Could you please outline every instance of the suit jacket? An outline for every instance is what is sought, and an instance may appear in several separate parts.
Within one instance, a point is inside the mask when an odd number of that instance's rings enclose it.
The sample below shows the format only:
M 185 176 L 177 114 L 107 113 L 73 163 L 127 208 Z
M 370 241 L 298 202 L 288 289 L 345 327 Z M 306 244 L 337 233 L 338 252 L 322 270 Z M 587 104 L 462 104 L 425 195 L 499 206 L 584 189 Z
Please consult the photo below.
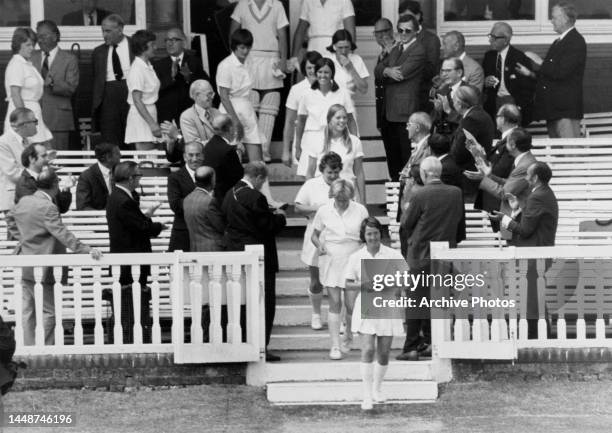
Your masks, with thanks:
M 14 202 L 15 190 L 16 184 L 20 177 L 23 169 L 21 162 L 21 154 L 24 149 L 23 141 L 15 134 L 11 130 L 0 136 L 0 210 L 8 210 L 13 206 Z
M 160 82 L 159 96 L 156 104 L 158 117 L 158 122 L 175 120 L 178 125 L 182 113 L 194 103 L 189 96 L 189 87 L 196 79 L 204 79 L 209 80 L 208 74 L 203 70 L 202 59 L 189 52 L 185 51 L 183 57 L 181 65 L 181 69 L 188 67 L 191 72 L 187 81 L 179 71 L 173 80 L 172 75 L 172 60 L 170 55 L 152 63 Z
M 548 185 L 542 185 L 534 191 L 530 193 L 520 215 L 520 222 L 512 220 L 507 228 L 513 233 L 512 244 L 518 246 L 554 246 L 558 220 L 558 203 L 554 193 Z
M 286 218 L 282 215 L 273 213 L 269 208 L 268 202 L 262 193 L 249 187 L 246 183 L 240 181 L 228 191 L 223 201 L 221 209 L 225 218 L 226 223 L 224 239 L 227 249 L 231 251 L 242 251 L 245 245 L 252 244 L 264 244 L 265 268 L 266 273 L 278 272 L 278 260 L 275 236 L 286 224 Z
M 61 21 L 61 25 L 66 26 L 78 26 L 89 25 L 89 23 L 85 24 L 83 12 L 81 9 L 68 13 L 63 16 Z M 96 7 L 97 19 L 94 25 L 101 25 L 103 19 L 111 13 L 111 12 Z
M 218 200 L 211 194 L 200 188 L 196 187 L 183 201 L 183 207 L 185 223 L 189 232 L 190 246 L 190 251 L 194 252 L 217 251 L 223 250 L 223 226 L 219 227 L 215 224 L 219 219 L 220 210 Z
M 214 195 L 220 200 L 224 199 L 227 192 L 234 185 L 243 177 L 244 171 L 237 154 L 235 147 L 227 143 L 222 137 L 216 135 L 205 145 L 204 152 L 204 160 L 203 165 L 209 166 L 215 169 L 216 177 L 216 183 L 214 191 Z
M 211 116 L 210 120 L 205 118 L 201 120 L 196 111 L 194 104 L 183 112 L 180 116 L 180 128 L 185 142 L 200 141 L 204 143 L 208 142 L 214 135 L 214 129 L 212 125 L 212 120 L 221 112 L 217 109 L 212 107 L 207 110 Z
M 374 76 L 375 92 L 375 102 L 376 106 L 377 126 L 379 130 L 382 128 L 382 121 L 385 115 L 384 104 L 385 87 L 383 78 Z M 383 61 L 391 53 L 384 50 L 382 50 L 377 59 L 377 65 Z
M 15 194 L 15 205 L 19 202 L 22 197 L 34 194 L 37 190 L 36 183 L 36 179 L 25 169 L 24 169 L 16 185 Z M 53 203 L 57 205 L 60 213 L 65 213 L 69 210 L 72 200 L 72 195 L 70 191 L 59 191 L 56 197 L 52 197 Z
M 516 104 L 521 108 L 522 120 L 522 125 L 526 126 L 531 123 L 535 83 L 533 79 L 524 76 L 516 72 L 517 62 L 529 68 L 532 62 L 523 52 L 510 45 L 505 60 L 503 67 L 504 73 L 504 79 L 507 90 L 514 99 Z M 496 87 L 484 87 L 484 108 L 494 120 L 497 114 L 496 99 L 500 85 L 499 83 Z M 485 76 L 495 76 L 496 72 L 498 51 L 490 50 L 485 53 L 483 61 L 483 68 Z
M 477 88 L 481 91 L 483 90 L 484 82 L 484 74 L 482 66 L 471 57 L 466 54 L 462 61 L 464 68 L 464 80 L 469 84 Z
M 59 49 L 49 68 L 48 77 L 52 78 L 53 86 L 49 86 L 45 85 L 43 95 L 41 99 L 42 114 L 44 122 L 51 131 L 71 131 L 75 130 L 72 102 L 72 98 L 79 84 L 79 68 L 78 61 L 75 54 Z M 43 60 L 43 53 L 39 50 L 35 50 L 32 55 L 32 62 L 40 74 Z
M 447 154 L 440 161 L 442 165 L 442 170 L 440 178 L 443 184 L 455 186 L 461 189 L 463 181 L 463 174 L 452 157 Z M 462 194 L 462 212 L 457 233 L 456 243 L 458 243 L 466 239 L 466 226 L 465 209 L 463 197 L 463 192 Z
M 159 235 L 163 227 L 161 223 L 154 222 L 148 217 L 143 214 L 139 207 L 139 200 L 138 195 L 134 193 L 134 199 L 129 197 L 125 191 L 115 186 L 107 200 L 106 215 L 108 226 L 111 253 L 147 253 L 152 251 L 150 239 Z M 133 282 L 130 266 L 121 266 L 120 285 L 130 284 Z M 141 266 L 140 282 L 142 286 L 146 285 L 147 279 L 150 272 L 150 266 Z
M 401 225 L 407 239 L 407 253 L 406 260 L 412 271 L 426 268 L 430 260 L 430 241 L 448 241 L 451 248 L 456 247 L 460 221 L 463 213 L 463 202 L 460 188 L 444 184 L 440 181 L 434 181 L 416 192 L 406 212 Z
M 454 135 L 451 147 L 451 154 L 461 170 L 475 170 L 475 166 L 473 156 L 467 149 L 465 145 L 466 138 L 463 129 L 468 130 L 483 147 L 488 155 L 491 153 L 493 139 L 495 135 L 495 127 L 490 117 L 480 105 L 471 108 L 461 119 L 458 127 Z
M 67 248 L 76 253 L 86 253 L 90 252 L 90 247 L 80 242 L 63 224 L 57 207 L 49 197 L 43 192 L 39 190 L 33 194 L 23 197 L 15 206 L 13 210 L 7 215 L 7 222 L 9 233 L 19 241 L 15 253 L 23 255 L 65 254 Z M 52 268 L 44 268 L 43 282 L 53 284 L 54 280 Z M 24 268 L 23 275 L 23 280 L 34 281 L 33 268 Z
M 431 104 L 429 101 L 429 92 L 432 86 L 432 79 L 439 72 L 440 58 L 440 39 L 434 31 L 422 27 L 421 31 L 417 35 L 417 40 L 422 44 L 425 49 L 426 57 L 426 62 L 423 71 L 420 92 L 421 97 L 420 104 L 420 110 L 428 112 L 431 111 Z
M 76 191 L 76 206 L 77 210 L 100 210 L 105 209 L 109 192 L 105 181 L 97 162 L 81 173 L 78 179 Z
M 185 166 L 183 166 L 177 171 L 172 173 L 168 176 L 167 187 L 167 194 L 169 205 L 174 214 L 174 218 L 172 230 L 186 231 L 187 229 L 183 215 L 183 199 L 195 189 L 195 184 Z
M 587 50 L 585 40 L 576 29 L 572 29 L 562 40 L 555 43 L 550 47 L 538 73 L 535 98 L 535 119 L 554 120 L 564 118 L 581 119 L 583 115 L 583 80 Z
M 387 121 L 394 122 L 407 122 L 410 115 L 419 109 L 420 103 L 420 89 L 422 76 L 426 61 L 426 56 L 425 49 L 420 42 L 415 41 L 405 50 L 401 52 L 401 44 L 396 45 L 386 57 L 379 63 L 375 66 L 375 78 L 383 83 L 385 89 L 384 98 L 384 114 Z M 396 81 L 388 77 L 383 77 L 383 72 L 385 68 L 399 66 L 404 80 Z
M 110 47 L 105 44 L 101 44 L 94 49 L 92 53 L 93 80 L 92 99 L 92 126 L 96 131 L 97 127 L 97 111 L 102 103 L 104 95 L 104 90 L 106 81 L 107 63 Z M 128 44 L 130 63 L 134 60 L 131 38 L 124 36 L 128 39 Z M 117 101 L 123 103 L 126 101 Z
M 492 151 L 488 159 L 492 169 L 492 175 L 496 177 L 496 178 L 507 179 L 512 171 L 513 170 L 514 158 L 509 152 L 506 147 L 507 137 L 497 141 L 497 143 L 493 146 Z M 490 212 L 494 210 L 499 210 L 501 202 L 497 197 L 481 189 L 479 190 L 474 203 L 474 208 Z

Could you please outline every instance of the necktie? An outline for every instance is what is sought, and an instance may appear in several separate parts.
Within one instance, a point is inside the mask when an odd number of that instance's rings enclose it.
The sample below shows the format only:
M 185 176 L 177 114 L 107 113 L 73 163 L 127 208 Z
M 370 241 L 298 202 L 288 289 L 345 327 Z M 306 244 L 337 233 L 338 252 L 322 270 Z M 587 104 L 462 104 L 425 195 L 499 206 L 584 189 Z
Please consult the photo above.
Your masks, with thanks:
M 497 56 L 496 67 L 496 78 L 501 81 L 502 75 L 502 69 L 503 67 L 502 62 L 502 58 L 501 54 L 498 54 Z
M 177 75 L 180 68 L 179 62 L 179 58 L 178 57 L 173 61 L 172 66 L 172 71 L 171 69 L 172 78 L 175 79 L 176 75 Z
M 117 51 L 117 46 L 116 44 L 112 46 L 112 62 L 113 70 L 115 77 L 115 79 L 119 81 L 123 79 L 123 73 L 120 60 Z
M 91 12 L 88 14 L 89 22 L 88 24 L 91 26 L 95 25 L 93 14 L 93 12 Z
M 49 66 L 48 62 L 49 54 L 48 52 L 44 52 L 44 57 L 41 68 L 41 74 L 43 79 L 46 79 L 47 76 L 49 71 Z
M 22 140 L 23 146 L 26 147 L 28 146 L 28 142 L 27 138 L 23 137 Z
M 205 119 L 210 122 L 211 118 L 211 116 L 208 110 L 206 110 L 205 113 Z

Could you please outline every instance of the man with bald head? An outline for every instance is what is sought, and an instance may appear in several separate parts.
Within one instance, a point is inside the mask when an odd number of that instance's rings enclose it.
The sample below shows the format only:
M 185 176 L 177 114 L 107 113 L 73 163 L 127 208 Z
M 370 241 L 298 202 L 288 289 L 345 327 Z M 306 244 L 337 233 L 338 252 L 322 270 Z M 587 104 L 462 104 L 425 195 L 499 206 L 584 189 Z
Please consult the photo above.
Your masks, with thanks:
M 231 117 L 226 114 L 220 114 L 214 118 L 212 122 L 215 134 L 206 145 L 205 155 L 203 165 L 211 167 L 215 170 L 216 176 L 216 184 L 214 190 L 214 194 L 218 201 L 222 202 L 227 191 L 239 181 L 243 177 L 244 171 L 235 145 L 230 144 L 234 136 L 234 126 Z
M 190 86 L 189 91 L 190 98 L 195 102 L 192 106 L 184 111 L 180 116 L 180 127 L 183 137 L 186 142 L 199 140 L 205 143 L 209 141 L 215 133 L 212 124 L 213 118 L 220 114 L 219 110 L 213 107 L 213 101 L 215 96 L 215 92 L 209 81 L 202 79 L 194 81 Z
M 497 22 L 493 26 L 488 36 L 491 49 L 485 53 L 483 61 L 483 68 L 485 76 L 484 89 L 484 108 L 494 120 L 498 109 L 503 105 L 508 103 L 517 105 L 521 109 L 522 125 L 527 126 L 531 121 L 532 117 L 533 97 L 535 89 L 535 81 L 517 72 L 517 64 L 530 65 L 531 62 L 524 53 L 510 44 L 513 33 L 511 26 L 503 22 Z
M 186 251 L 190 251 L 189 236 L 183 215 L 183 201 L 185 197 L 195 189 L 195 170 L 202 165 L 203 159 L 203 145 L 199 142 L 190 142 L 185 144 L 183 156 L 185 163 L 178 171 L 172 173 L 168 176 L 167 189 L 168 200 L 170 207 L 174 213 L 174 218 L 169 245 L 169 251 L 181 250 Z
M 466 82 L 482 91 L 484 82 L 484 73 L 481 65 L 471 57 L 466 54 L 465 47 L 465 38 L 463 34 L 457 31 L 450 31 L 444 35 L 442 39 L 441 52 L 443 59 L 448 59 L 454 57 L 458 58 L 463 62 L 464 70 L 464 78 Z
M 451 248 L 456 247 L 461 218 L 463 214 L 463 206 L 462 193 L 458 187 L 442 183 L 440 179 L 443 164 L 435 157 L 431 156 L 424 159 L 420 165 L 420 176 L 424 184 L 423 188 L 415 192 L 406 211 L 403 215 L 400 225 L 403 235 L 406 239 L 407 250 L 405 256 L 411 272 L 419 275 L 422 271 L 426 274 L 431 272 L 430 253 L 430 242 L 448 242 Z M 400 360 L 418 360 L 420 356 L 431 356 L 431 332 L 429 310 L 406 308 L 406 339 L 402 353 L 396 358 Z M 429 287 L 421 283 L 413 292 L 419 303 L 421 298 L 429 298 Z
M 190 84 L 199 79 L 210 79 L 202 67 L 202 59 L 191 52 L 186 51 L 187 39 L 183 31 L 179 28 L 172 28 L 166 32 L 165 41 L 167 56 L 153 63 L 155 71 L 160 81 L 159 97 L 156 104 L 159 123 L 174 120 L 178 126 L 181 113 L 192 105 L 192 101 L 189 95 Z

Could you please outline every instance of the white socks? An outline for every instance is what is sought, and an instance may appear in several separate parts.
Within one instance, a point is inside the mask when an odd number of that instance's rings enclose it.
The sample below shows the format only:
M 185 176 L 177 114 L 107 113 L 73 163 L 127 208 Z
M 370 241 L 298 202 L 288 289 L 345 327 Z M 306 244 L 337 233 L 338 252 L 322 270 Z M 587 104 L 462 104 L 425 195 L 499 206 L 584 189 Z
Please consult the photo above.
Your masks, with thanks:
M 377 403 L 381 403 L 385 402 L 385 398 L 381 391 L 384 378 L 389 365 L 382 365 L 375 361 L 373 371 L 373 400 Z
M 338 348 L 340 347 L 340 314 L 328 312 L 328 324 L 331 341 L 331 346 Z
M 370 363 L 360 362 L 360 370 L 362 379 L 362 383 L 363 399 L 361 406 L 362 410 L 369 410 L 373 409 L 373 397 L 372 393 L 373 385 L 373 374 L 374 364 Z

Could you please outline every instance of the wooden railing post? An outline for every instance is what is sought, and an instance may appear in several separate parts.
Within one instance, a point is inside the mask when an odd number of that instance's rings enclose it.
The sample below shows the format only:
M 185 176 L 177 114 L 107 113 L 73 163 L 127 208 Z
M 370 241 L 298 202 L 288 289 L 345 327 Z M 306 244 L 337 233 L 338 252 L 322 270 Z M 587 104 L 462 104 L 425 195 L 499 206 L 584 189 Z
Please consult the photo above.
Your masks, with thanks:
M 81 266 L 74 266 L 73 269 L 73 274 L 74 282 L 73 286 L 74 300 L 74 322 L 75 320 L 74 329 L 74 344 L 82 346 L 83 344 L 83 337 L 82 314 L 82 283 L 81 285 L 82 270 Z
M 227 330 L 228 342 L 236 344 L 242 341 L 240 321 L 241 309 L 241 286 L 240 282 L 241 272 L 241 266 L 239 265 L 225 266 L 227 280 L 226 281 L 228 320 Z
M 13 275 L 15 291 L 13 297 L 14 295 L 15 321 L 15 327 L 14 332 L 17 347 L 20 347 L 24 345 L 23 311 L 23 291 L 22 278 L 23 268 L 18 267 L 14 269 Z
M 152 336 L 151 336 L 153 344 L 161 344 L 160 310 L 160 295 L 159 274 L 159 266 L 155 265 L 156 266 L 151 266 L 151 274 L 152 282 L 151 286 L 152 306 L 153 313 L 151 331 Z
M 35 314 L 36 319 L 35 332 L 35 346 L 45 346 L 45 340 L 44 318 L 43 313 L 43 286 L 42 282 L 43 274 L 43 268 L 39 266 L 35 267 L 33 272 L 35 281 L 34 288 Z
M 94 340 L 96 345 L 104 345 L 104 331 L 102 315 L 102 285 L 100 281 L 102 274 L 102 270 L 101 266 L 94 266 L 93 270 L 94 282 L 93 286 L 94 308 L 95 321 L 94 330 Z
M 63 346 L 64 342 L 63 313 L 63 307 L 62 302 L 63 296 L 62 273 L 62 267 L 57 266 L 52 268 L 54 279 L 55 281 L 53 290 L 55 315 L 55 328 L 54 337 L 56 346 Z
M 132 284 L 132 291 L 133 313 L 134 322 L 133 327 L 133 344 L 143 344 L 143 330 L 141 322 L 141 300 L 143 287 L 141 287 L 140 280 L 141 271 L 140 266 L 132 265 L 131 268 L 131 273 L 133 281 Z
M 120 281 L 120 266 L 112 266 L 112 293 L 113 299 L 114 321 L 113 333 L 114 339 L 114 344 L 123 344 L 123 329 L 121 321 L 122 306 L 121 297 L 122 299 L 121 293 L 122 289 Z

